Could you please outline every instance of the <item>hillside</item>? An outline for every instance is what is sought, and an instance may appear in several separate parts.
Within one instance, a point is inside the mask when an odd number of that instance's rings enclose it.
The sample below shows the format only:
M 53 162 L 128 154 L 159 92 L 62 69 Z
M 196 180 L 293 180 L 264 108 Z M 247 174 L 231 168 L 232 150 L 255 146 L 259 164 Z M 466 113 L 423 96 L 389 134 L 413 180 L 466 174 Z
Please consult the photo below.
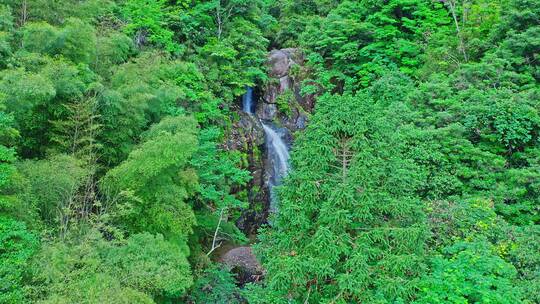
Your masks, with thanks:
M 540 0 L 0 0 L 0 303 L 226 303 L 519 304 L 540 304 Z

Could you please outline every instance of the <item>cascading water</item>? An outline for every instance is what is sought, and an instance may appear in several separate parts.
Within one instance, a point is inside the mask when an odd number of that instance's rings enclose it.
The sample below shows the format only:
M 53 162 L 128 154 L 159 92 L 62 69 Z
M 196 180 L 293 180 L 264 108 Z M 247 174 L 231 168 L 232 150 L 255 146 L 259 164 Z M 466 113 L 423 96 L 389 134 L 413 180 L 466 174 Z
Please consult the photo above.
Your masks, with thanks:
M 279 133 L 273 130 L 269 125 L 262 123 L 266 139 L 267 155 L 269 163 L 271 166 L 270 179 L 268 184 L 270 191 L 271 198 L 270 199 L 270 211 L 273 212 L 277 211 L 277 198 L 273 188 L 281 183 L 281 179 L 288 173 L 289 165 L 289 153 L 288 148 Z
M 252 114 L 253 114 L 253 88 L 249 87 L 248 86 L 246 93 L 242 96 L 242 100 L 243 104 L 242 103 L 243 108 L 242 109 L 245 113 Z
M 265 138 L 267 153 L 269 168 L 266 169 L 270 173 L 269 175 L 268 186 L 270 190 L 270 212 L 277 212 L 277 198 L 273 188 L 281 183 L 282 178 L 287 175 L 289 168 L 289 151 L 287 146 L 282 137 L 280 130 L 271 126 L 271 125 L 261 121 L 265 135 Z M 243 104 L 243 111 L 251 115 L 253 114 L 253 88 L 247 88 L 247 92 L 243 96 L 242 100 Z

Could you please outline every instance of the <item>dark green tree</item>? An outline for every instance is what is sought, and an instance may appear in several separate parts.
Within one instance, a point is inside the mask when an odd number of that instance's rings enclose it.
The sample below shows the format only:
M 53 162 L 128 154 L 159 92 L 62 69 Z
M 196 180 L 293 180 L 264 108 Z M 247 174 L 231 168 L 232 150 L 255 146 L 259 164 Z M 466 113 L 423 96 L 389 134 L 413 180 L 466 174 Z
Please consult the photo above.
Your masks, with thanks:
M 287 303 L 287 298 L 312 303 L 331 301 L 383 303 L 410 299 L 414 297 L 419 277 L 424 269 L 424 252 L 427 229 L 420 199 L 414 192 L 422 182 L 424 177 L 412 160 L 405 157 L 406 144 L 405 135 L 410 129 L 390 109 L 401 106 L 397 102 L 387 105 L 374 102 L 367 94 L 355 96 L 338 96 L 326 95 L 319 98 L 316 112 L 307 130 L 298 140 L 294 151 L 293 162 L 294 169 L 279 192 L 279 211 L 269 228 L 263 234 L 259 248 L 264 266 L 268 273 L 264 292 L 277 302 Z
M 38 248 L 38 240 L 36 236 L 27 230 L 25 224 L 8 217 L 0 216 L 0 302 L 5 303 L 21 303 L 28 300 L 27 293 L 24 287 L 28 276 L 28 267 L 29 261 Z

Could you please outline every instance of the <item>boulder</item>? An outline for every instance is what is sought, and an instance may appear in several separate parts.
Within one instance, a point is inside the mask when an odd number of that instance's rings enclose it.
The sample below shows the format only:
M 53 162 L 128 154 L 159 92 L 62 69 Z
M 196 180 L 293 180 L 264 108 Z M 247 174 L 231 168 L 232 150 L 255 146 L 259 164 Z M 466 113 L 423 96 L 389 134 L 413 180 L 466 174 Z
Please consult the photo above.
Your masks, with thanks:
M 247 246 L 233 248 L 226 252 L 221 258 L 221 262 L 230 268 L 237 276 L 237 280 L 239 284 L 244 285 L 245 283 L 257 281 L 264 274 L 264 270 L 254 254 L 251 247 Z
M 287 75 L 291 65 L 292 61 L 290 57 L 290 53 L 284 50 L 272 50 L 268 56 L 268 63 L 270 67 L 270 77 L 274 77 L 278 78 Z
M 276 104 L 274 103 L 263 103 L 258 107 L 257 112 L 257 116 L 261 119 L 266 121 L 270 121 L 274 119 L 277 115 L 278 113 L 278 109 Z
M 268 54 L 269 76 L 270 80 L 262 89 L 262 97 L 257 105 L 256 114 L 259 118 L 265 121 L 272 121 L 277 125 L 281 126 L 288 129 L 292 135 L 297 131 L 305 128 L 309 119 L 309 114 L 313 109 L 313 97 L 309 95 L 305 96 L 300 95 L 303 78 L 296 73 L 292 74 L 292 67 L 296 65 L 299 67 L 297 71 L 302 70 L 304 62 L 303 54 L 298 49 L 292 48 L 285 48 L 287 49 L 273 50 Z M 284 100 L 279 101 L 278 98 L 286 93 L 285 101 L 288 105 L 283 104 Z

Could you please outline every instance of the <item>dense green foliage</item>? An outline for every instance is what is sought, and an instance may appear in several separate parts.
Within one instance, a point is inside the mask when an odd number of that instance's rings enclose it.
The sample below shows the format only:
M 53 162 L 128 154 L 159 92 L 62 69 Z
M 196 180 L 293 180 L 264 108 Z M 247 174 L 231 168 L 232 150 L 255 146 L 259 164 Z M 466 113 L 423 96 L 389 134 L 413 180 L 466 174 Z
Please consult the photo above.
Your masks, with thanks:
M 280 191 L 281 206 L 273 227 L 262 234 L 259 252 L 269 275 L 263 285 L 253 286 L 254 302 L 286 302 L 291 300 L 308 303 L 538 303 L 538 251 L 530 246 L 538 240 L 540 162 L 538 56 L 539 3 L 535 1 L 389 1 L 383 2 L 355 1 L 325 2 L 326 6 L 314 1 L 296 7 L 291 3 L 282 7 L 280 16 L 287 27 L 276 38 L 287 44 L 300 44 L 305 49 L 312 78 L 305 81 L 304 92 L 321 94 L 309 127 L 296 143 L 293 159 L 294 170 Z M 529 240 L 514 236 L 527 229 Z M 298 36 L 285 34 L 294 27 Z M 519 263 L 513 254 L 523 252 Z
M 270 288 L 284 294 L 296 294 L 309 293 L 313 301 L 329 302 L 337 295 L 358 302 L 377 302 L 386 297 L 399 298 L 409 298 L 414 295 L 415 281 L 424 267 L 423 255 L 427 230 L 421 205 L 415 192 L 424 177 L 412 160 L 406 156 L 406 136 L 411 130 L 398 119 L 392 118 L 396 113 L 387 113 L 381 105 L 378 111 L 373 109 L 373 100 L 367 95 L 354 97 L 346 96 L 323 96 L 318 99 L 317 113 L 302 137 L 296 143 L 293 165 L 295 169 L 280 195 L 282 207 L 274 225 L 264 237 L 262 247 L 269 276 Z M 397 109 L 401 105 L 391 105 Z
M 218 236 L 222 240 L 243 242 L 247 239 L 232 223 L 246 206 L 246 198 L 240 191 L 250 179 L 238 151 L 227 151 L 221 145 L 226 131 L 234 120 L 230 114 L 234 102 L 247 86 L 263 81 L 266 74 L 263 68 L 268 40 L 262 35 L 265 15 L 262 3 L 202 1 L 196 3 L 164 1 L 45 1 L 0 1 L 0 209 L 2 213 L 1 303 L 39 302 L 50 303 L 168 303 L 185 298 L 195 282 L 213 274 L 204 270 L 213 263 L 207 254 L 213 244 L 208 235 L 221 225 Z
M 0 303 L 456 303 L 540 304 L 540 2 L 536 0 L 279 0 L 65 0 L 0 0 Z M 243 151 L 231 150 L 228 144 L 237 125 L 240 97 L 248 86 L 264 89 L 269 80 L 265 61 L 270 48 L 298 47 L 305 61 L 293 66 L 294 79 L 302 90 L 288 90 L 275 99 L 280 115 L 291 116 L 299 98 L 311 98 L 315 104 L 306 129 L 296 133 L 291 163 L 293 169 L 277 191 L 279 209 L 259 232 L 255 251 L 264 269 L 263 276 L 244 287 L 228 268 L 219 265 L 219 245 L 245 243 L 249 238 L 234 225 L 249 210 L 250 161 Z
M 0 217 L 0 259 L 0 272 L 1 276 L 0 283 L 1 288 L 0 301 L 3 303 L 15 303 L 24 301 L 24 277 L 27 270 L 28 261 L 34 253 L 38 244 L 36 237 L 27 230 L 24 224 L 10 218 Z

